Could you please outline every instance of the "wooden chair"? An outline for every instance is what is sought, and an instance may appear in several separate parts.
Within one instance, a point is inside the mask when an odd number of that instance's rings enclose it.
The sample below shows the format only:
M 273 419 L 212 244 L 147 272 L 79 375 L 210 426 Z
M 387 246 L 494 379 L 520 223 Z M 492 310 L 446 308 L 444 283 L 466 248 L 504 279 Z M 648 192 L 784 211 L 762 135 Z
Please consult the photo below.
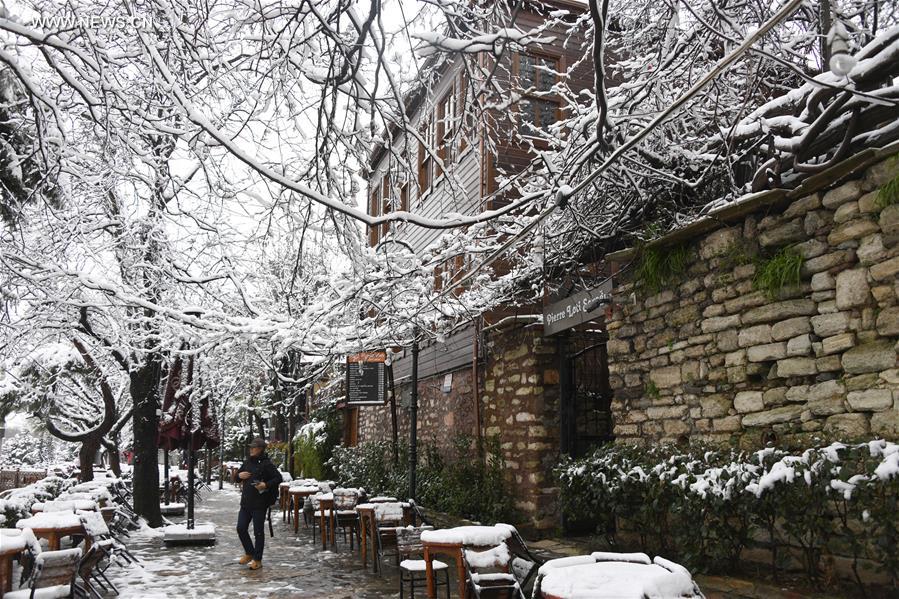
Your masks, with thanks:
M 382 572 L 382 564 L 385 557 L 393 557 L 397 568 L 400 562 L 400 555 L 397 549 L 396 530 L 403 525 L 402 518 L 379 516 L 377 510 L 375 513 L 375 532 L 376 550 L 373 559 L 375 572 Z
M 4 594 L 2 599 L 34 599 L 36 595 L 42 599 L 61 599 L 69 597 L 82 598 L 89 597 L 78 584 L 76 578 L 82 553 L 79 548 L 72 549 L 53 551 L 44 551 L 37 554 L 35 558 L 33 571 L 26 588 Z
M 506 599 L 526 599 L 518 581 L 511 572 L 512 553 L 504 542 L 494 547 L 483 551 L 463 549 L 462 553 L 468 587 L 475 598 L 491 597 Z
M 400 574 L 400 599 L 404 598 L 405 583 L 409 582 L 410 592 L 410 597 L 414 599 L 416 582 L 423 582 L 422 587 L 426 588 L 426 562 L 422 559 L 423 547 L 421 540 L 421 533 L 425 530 L 430 530 L 434 527 L 427 526 L 417 527 L 395 527 L 397 550 L 401 560 L 399 564 Z M 435 586 L 446 586 L 447 599 L 450 597 L 449 571 L 448 564 L 438 560 L 433 560 L 432 565 L 435 575 Z M 436 575 L 442 572 L 444 576 L 442 582 Z
M 359 516 L 354 508 L 359 503 L 360 493 L 357 489 L 344 489 L 338 488 L 333 491 L 334 499 L 333 510 L 334 520 L 333 518 L 334 525 L 343 531 L 344 542 L 346 542 L 347 534 L 347 529 L 349 529 L 349 536 L 350 548 L 354 549 L 353 538 L 354 534 L 359 540 Z

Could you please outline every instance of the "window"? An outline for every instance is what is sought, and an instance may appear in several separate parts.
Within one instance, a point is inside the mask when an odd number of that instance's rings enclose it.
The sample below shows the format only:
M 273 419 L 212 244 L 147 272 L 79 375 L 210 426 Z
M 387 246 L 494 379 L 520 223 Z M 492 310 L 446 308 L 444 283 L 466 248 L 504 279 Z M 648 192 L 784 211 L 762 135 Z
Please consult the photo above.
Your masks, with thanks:
M 435 292 L 439 292 L 453 283 L 459 280 L 463 275 L 465 263 L 465 257 L 462 255 L 458 255 L 448 259 L 436 267 L 434 271 L 434 288 Z M 463 286 L 458 286 L 452 290 L 455 295 L 460 295 L 464 290 Z
M 420 197 L 432 186 L 436 178 L 442 174 L 442 168 L 426 150 L 431 149 L 445 166 L 449 166 L 458 158 L 468 145 L 466 137 L 474 128 L 473 116 L 464 114 L 466 87 L 463 73 L 454 79 L 450 88 L 437 102 L 433 112 L 424 117 L 420 126 L 420 134 L 425 143 L 419 143 L 418 178 Z
M 559 60 L 551 57 L 518 53 L 517 58 L 517 87 L 521 90 L 523 97 L 519 104 L 519 133 L 526 135 L 534 133 L 533 128 L 544 129 L 558 120 L 561 104 L 561 100 L 551 91 L 556 81 L 556 73 L 559 69 Z
M 431 186 L 434 180 L 434 162 L 431 153 L 434 147 L 435 135 L 435 127 L 433 118 L 428 118 L 420 125 L 420 131 L 423 142 L 419 142 L 419 167 L 418 171 L 419 197 L 421 197 Z
M 382 206 L 381 215 L 387 215 L 392 211 L 391 188 L 391 175 L 389 170 L 387 175 L 385 174 L 382 181 L 383 188 L 382 195 Z M 380 239 L 384 239 L 389 234 L 391 227 L 391 222 L 384 222 L 381 227 Z

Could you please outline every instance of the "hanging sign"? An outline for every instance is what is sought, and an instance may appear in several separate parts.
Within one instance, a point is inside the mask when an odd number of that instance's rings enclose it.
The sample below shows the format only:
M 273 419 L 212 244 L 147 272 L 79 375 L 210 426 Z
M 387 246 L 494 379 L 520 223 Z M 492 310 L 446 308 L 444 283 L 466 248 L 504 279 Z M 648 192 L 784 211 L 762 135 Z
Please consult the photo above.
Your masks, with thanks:
M 580 292 L 562 300 L 544 307 L 544 335 L 549 336 L 595 319 L 602 316 L 606 305 L 611 301 L 612 285 L 612 279 L 608 279 L 596 288 Z
M 383 405 L 387 400 L 387 392 L 386 351 L 374 351 L 354 354 L 347 357 L 346 384 L 348 406 L 371 405 Z

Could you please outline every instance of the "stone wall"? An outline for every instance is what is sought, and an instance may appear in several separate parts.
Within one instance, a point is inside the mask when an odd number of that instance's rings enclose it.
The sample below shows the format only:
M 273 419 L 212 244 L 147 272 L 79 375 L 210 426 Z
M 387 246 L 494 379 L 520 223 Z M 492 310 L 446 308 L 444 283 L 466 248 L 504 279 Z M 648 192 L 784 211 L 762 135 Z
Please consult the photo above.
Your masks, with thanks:
M 472 368 L 453 372 L 451 391 L 443 392 L 444 374 L 420 380 L 418 385 L 419 397 L 417 417 L 418 442 L 435 444 L 448 449 L 454 437 L 462 434 L 474 436 L 476 432 L 472 385 Z M 359 442 L 391 440 L 392 428 L 390 405 L 380 406 L 364 406 L 359 408 Z M 398 436 L 401 443 L 408 444 L 410 428 L 409 408 L 401 405 L 402 399 L 409 396 L 411 384 L 407 383 L 397 386 L 398 401 L 397 410 Z
M 516 507 L 525 518 L 518 524 L 530 533 L 555 529 L 559 526 L 558 489 L 552 478 L 552 468 L 559 463 L 559 374 L 556 361 L 556 342 L 543 337 L 542 325 L 518 326 L 489 332 L 488 340 L 489 356 L 485 371 L 482 403 L 486 436 L 499 435 L 508 473 L 508 481 L 516 499 Z
M 899 342 L 899 204 L 879 210 L 875 202 L 877 190 L 899 173 L 899 160 L 894 158 L 870 167 L 859 177 L 802 197 L 783 207 L 767 206 L 737 222 L 727 223 L 689 244 L 696 258 L 686 272 L 666 290 L 648 296 L 627 271 L 615 276 L 614 309 L 608 323 L 611 384 L 615 392 L 613 411 L 617 439 L 640 441 L 697 438 L 715 441 L 741 440 L 746 447 L 767 440 L 798 443 L 815 434 L 848 439 L 871 436 L 899 437 Z M 783 291 L 775 300 L 753 287 L 757 264 L 743 258 L 768 255 L 788 245 L 803 256 L 800 287 Z

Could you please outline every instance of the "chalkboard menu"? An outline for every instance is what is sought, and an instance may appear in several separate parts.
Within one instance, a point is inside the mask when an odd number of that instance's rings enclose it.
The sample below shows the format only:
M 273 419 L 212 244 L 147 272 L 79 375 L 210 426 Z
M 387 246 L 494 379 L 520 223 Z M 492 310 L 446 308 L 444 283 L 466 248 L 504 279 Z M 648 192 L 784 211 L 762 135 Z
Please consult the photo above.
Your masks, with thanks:
M 387 401 L 387 389 L 386 352 L 364 352 L 348 356 L 347 361 L 347 405 L 381 405 Z

